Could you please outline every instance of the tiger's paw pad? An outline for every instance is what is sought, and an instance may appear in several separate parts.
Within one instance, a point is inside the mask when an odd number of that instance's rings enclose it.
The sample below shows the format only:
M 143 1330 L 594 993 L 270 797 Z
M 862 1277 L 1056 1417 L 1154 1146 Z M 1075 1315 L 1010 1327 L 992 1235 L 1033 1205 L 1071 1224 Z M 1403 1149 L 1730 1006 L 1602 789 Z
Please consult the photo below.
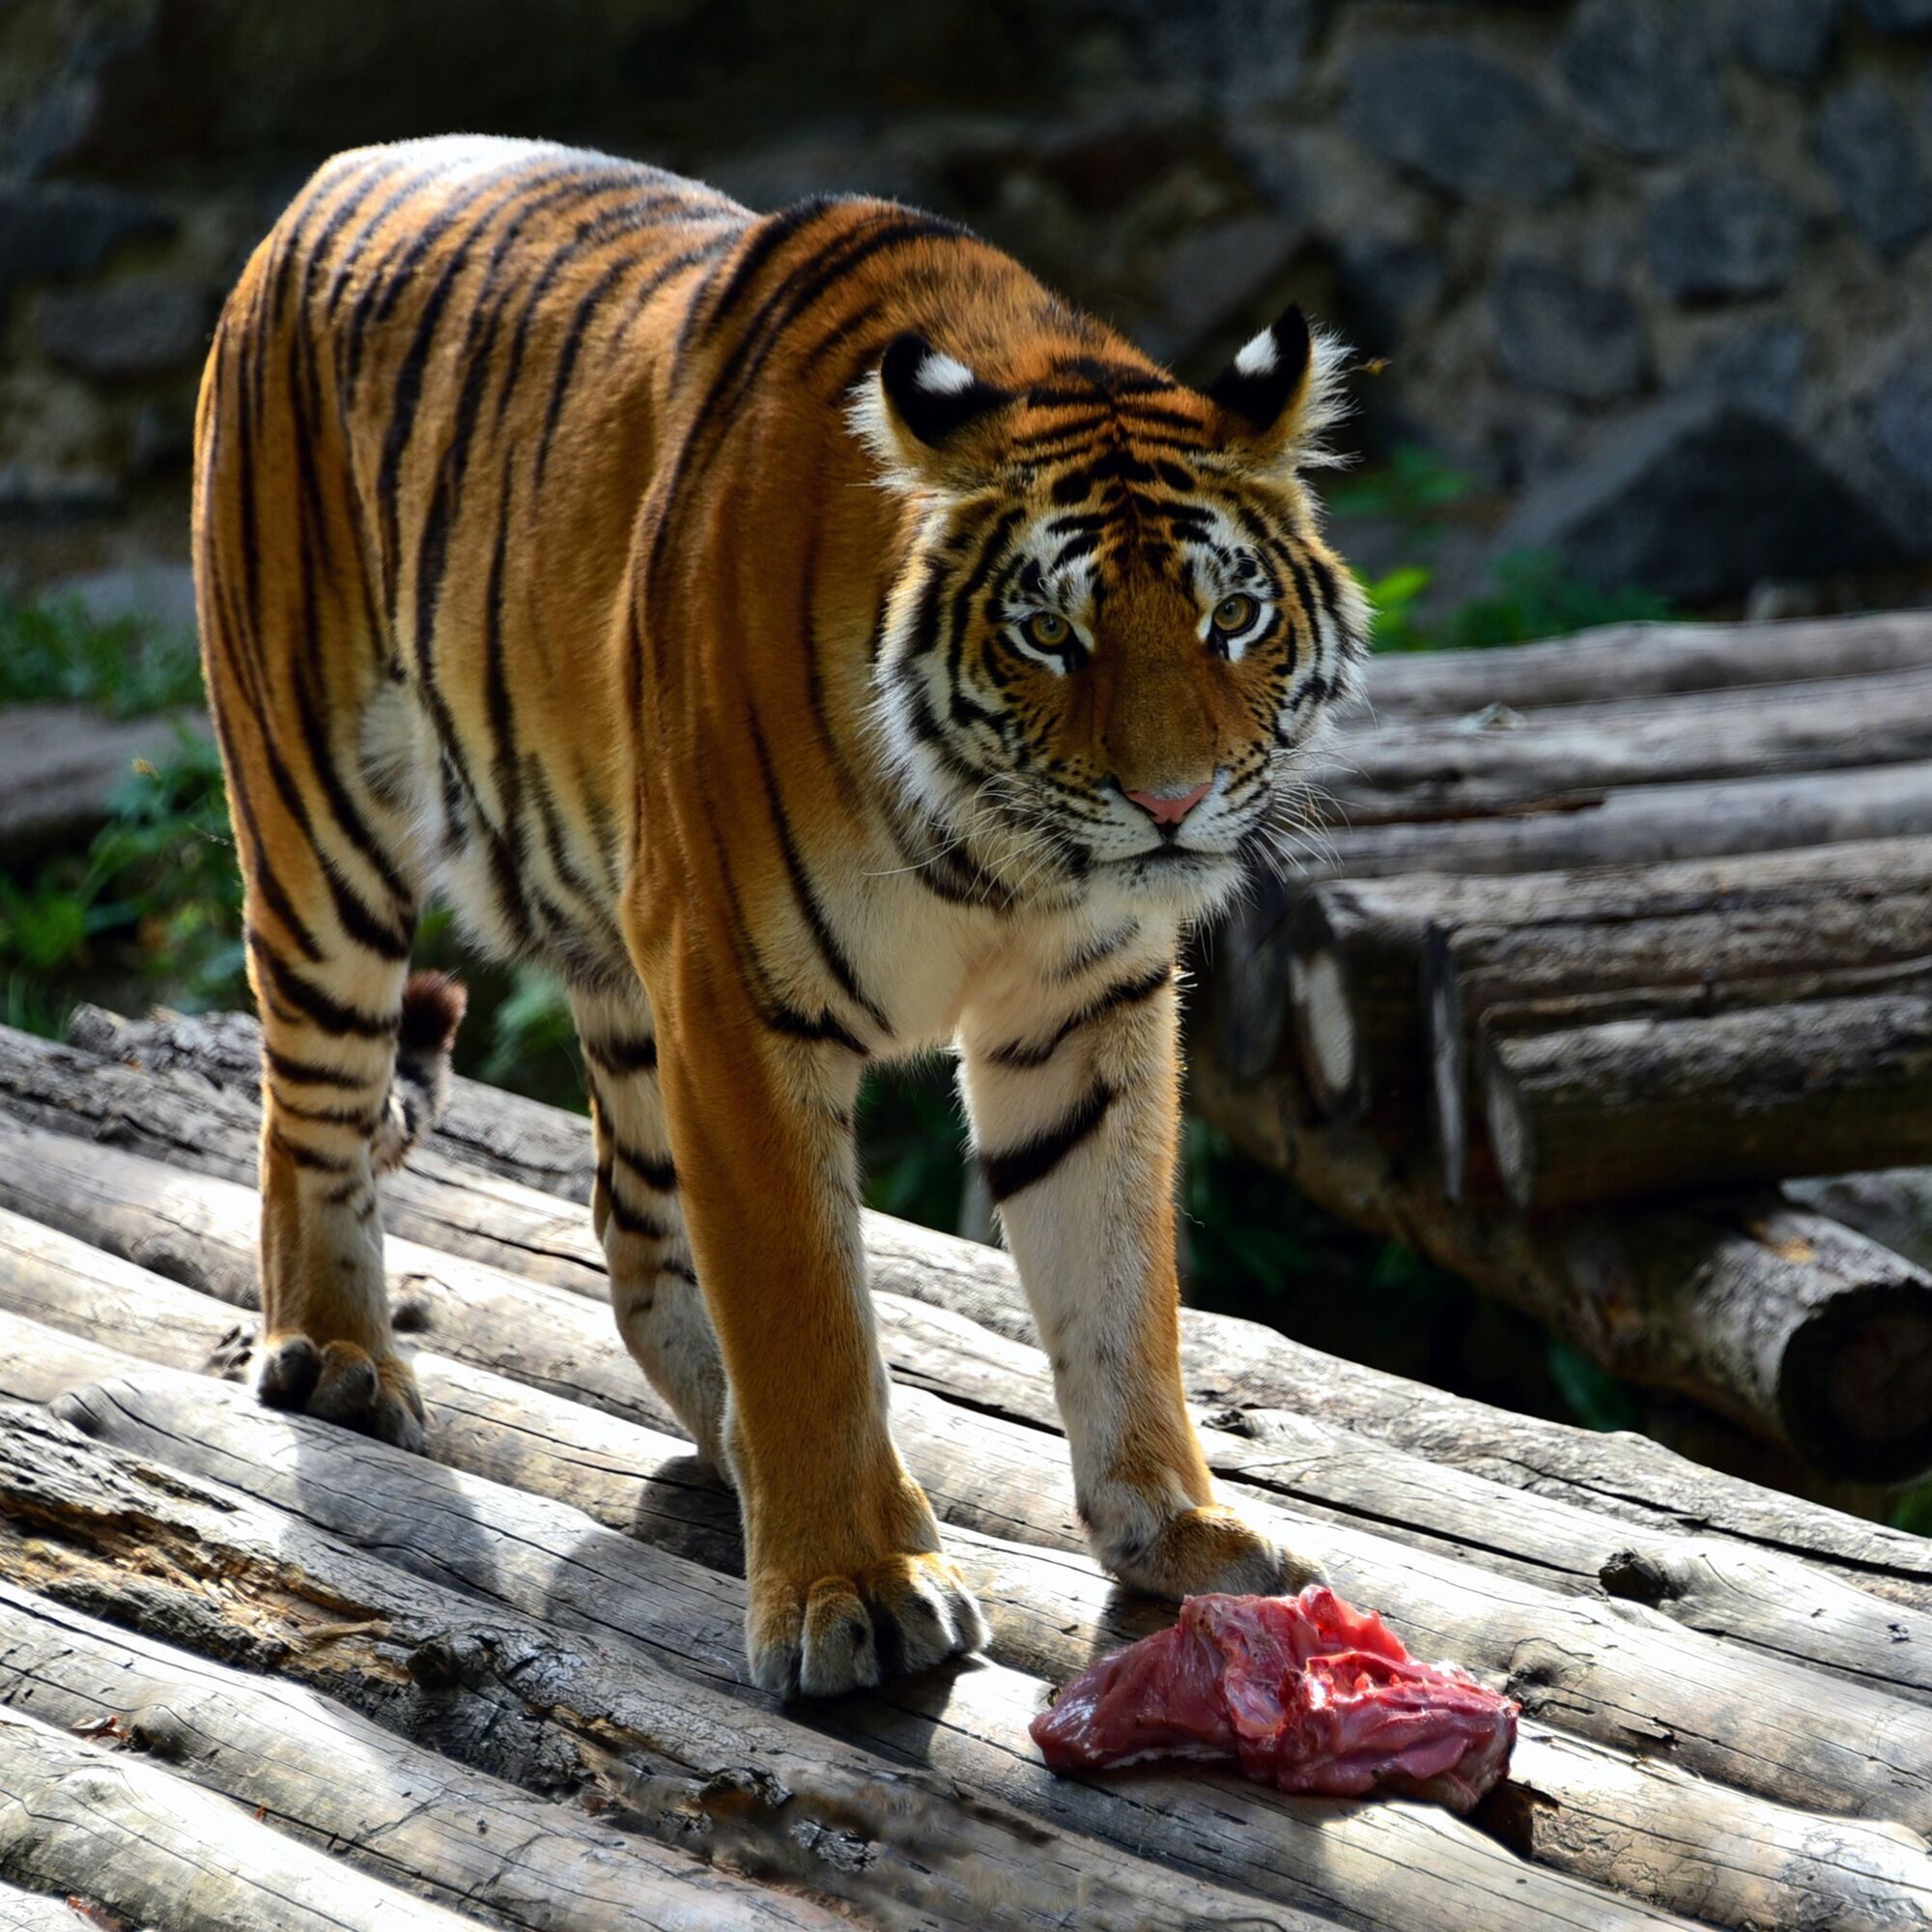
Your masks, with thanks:
M 781 1696 L 827 1697 L 876 1686 L 888 1677 L 915 1673 L 983 1646 L 989 1634 L 983 1616 L 952 1565 L 941 1554 L 916 1553 L 892 1556 L 848 1576 L 825 1576 L 806 1584 L 781 1574 L 753 1581 L 748 1626 L 752 1672 L 758 1686 Z
M 389 1351 L 378 1357 L 353 1343 L 339 1339 L 321 1346 L 298 1332 L 274 1338 L 261 1344 L 255 1381 L 257 1397 L 266 1406 L 297 1411 L 354 1430 L 402 1449 L 420 1453 L 425 1445 L 425 1411 L 411 1370 L 401 1356 Z
M 1199 1594 L 1276 1595 L 1293 1593 L 1323 1577 L 1319 1564 L 1288 1551 L 1226 1506 L 1212 1504 L 1189 1509 L 1170 1519 L 1150 1544 L 1115 1570 L 1122 1581 L 1152 1593 L 1177 1599 Z

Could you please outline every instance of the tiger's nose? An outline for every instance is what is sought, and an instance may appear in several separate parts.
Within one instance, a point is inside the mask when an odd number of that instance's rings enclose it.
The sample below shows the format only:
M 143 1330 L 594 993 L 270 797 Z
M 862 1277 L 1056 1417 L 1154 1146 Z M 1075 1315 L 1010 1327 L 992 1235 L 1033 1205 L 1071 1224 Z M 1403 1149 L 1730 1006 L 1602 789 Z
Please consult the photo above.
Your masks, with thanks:
M 1125 790 L 1125 797 L 1149 813 L 1156 825 L 1179 825 L 1210 789 L 1213 782 L 1211 777 L 1189 788 L 1164 791 L 1147 790 Z

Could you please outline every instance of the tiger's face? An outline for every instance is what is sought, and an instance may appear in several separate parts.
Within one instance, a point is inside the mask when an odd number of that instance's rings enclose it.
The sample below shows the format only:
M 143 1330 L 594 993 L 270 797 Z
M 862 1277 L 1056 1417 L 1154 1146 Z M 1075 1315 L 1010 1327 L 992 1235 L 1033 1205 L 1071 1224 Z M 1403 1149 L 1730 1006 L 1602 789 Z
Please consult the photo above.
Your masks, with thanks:
M 1068 904 L 1099 890 L 1197 914 L 1225 899 L 1251 867 L 1286 862 L 1305 814 L 1296 762 L 1354 676 L 1368 613 L 1355 583 L 1323 542 L 1300 469 L 1319 458 L 1318 431 L 1330 415 L 1333 355 L 1293 311 L 1253 341 L 1204 396 L 1183 389 L 1146 366 L 1092 358 L 1045 372 L 1022 391 L 995 387 L 916 337 L 899 337 L 884 358 L 866 433 L 923 504 L 919 539 L 890 599 L 876 664 L 879 724 L 890 762 L 911 804 L 1013 895 Z

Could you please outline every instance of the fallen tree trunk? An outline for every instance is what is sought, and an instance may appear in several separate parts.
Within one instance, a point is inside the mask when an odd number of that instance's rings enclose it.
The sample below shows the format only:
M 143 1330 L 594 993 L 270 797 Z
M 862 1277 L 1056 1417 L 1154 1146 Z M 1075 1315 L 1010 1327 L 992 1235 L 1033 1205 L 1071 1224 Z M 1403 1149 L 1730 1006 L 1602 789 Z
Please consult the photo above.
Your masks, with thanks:
M 1873 1173 L 1833 1174 L 1785 1183 L 1783 1191 L 1802 1205 L 1854 1227 L 1922 1267 L 1932 1269 L 1932 1168 L 1918 1167 Z
M 1431 1073 L 1430 1114 L 1441 1154 L 1445 1190 L 1453 1200 L 1463 1194 L 1471 1151 L 1489 1149 L 1470 1129 L 1472 1073 L 1482 1041 L 1516 1036 L 1646 1014 L 1691 1016 L 1910 988 L 1925 981 L 1932 950 L 1932 880 L 1896 893 L 1805 888 L 1785 898 L 1690 915 L 1599 919 L 1560 916 L 1519 924 L 1471 924 L 1436 928 L 1425 944 L 1421 975 L 1425 1036 Z M 1747 1160 L 1734 1134 L 1738 1165 L 1665 1182 L 1655 1191 L 1788 1178 L 1813 1171 L 1778 1158 Z M 1919 1148 L 1884 1149 L 1868 1160 L 1856 1135 L 1844 1145 L 1820 1148 L 1817 1169 L 1895 1165 L 1918 1156 Z M 1757 1096 L 1757 1075 L 1741 1064 L 1735 1104 L 1747 1110 Z M 1577 1199 L 1620 1198 L 1596 1191 Z
M 1192 1397 L 1265 1433 L 1275 1408 L 1323 1415 L 1354 1432 L 1513 1488 L 1551 1494 L 1651 1529 L 1692 1520 L 1758 1547 L 1798 1550 L 1900 1602 L 1932 1606 L 1932 1561 L 1924 1542 L 1886 1526 L 1726 1479 L 1638 1436 L 1603 1435 L 1491 1407 L 1319 1352 L 1253 1322 L 1193 1310 L 1183 1311 L 1183 1362 Z M 0 1029 L 0 1086 L 30 1117 L 157 1154 L 183 1167 L 254 1179 L 253 1080 L 237 1093 L 214 1094 L 186 1075 L 201 1021 L 167 1024 L 177 1073 L 140 1074 Z M 961 1315 L 1001 1337 L 1034 1346 L 1032 1322 L 1010 1259 L 1000 1251 L 877 1215 L 867 1218 L 867 1256 L 874 1289 Z M 1282 1162 L 1287 1149 L 1278 1094 L 1226 1094 L 1205 1054 L 1195 1070 L 1214 1097 L 1213 1115 L 1261 1159 Z M 1383 1188 L 1409 1182 L 1400 1165 L 1356 1136 L 1350 1157 L 1321 1172 L 1339 1189 L 1337 1210 L 1359 1220 L 1378 1210 Z M 460 1157 L 440 1166 L 459 1210 L 430 1208 L 424 1219 L 438 1228 L 464 1221 L 469 1236 L 498 1208 L 495 1192 L 478 1201 Z M 584 1263 L 541 1268 L 602 1293 L 601 1264 L 580 1220 L 568 1214 L 551 1223 L 551 1236 Z M 568 1143 L 588 1149 L 588 1122 L 547 1108 L 544 1173 L 569 1169 Z M 554 1378 L 543 1380 L 544 1339 L 525 1328 L 522 1378 L 570 1393 L 570 1350 L 558 1350 Z M 501 1214 L 492 1223 L 492 1236 L 516 1248 L 513 1265 L 544 1264 L 524 1216 Z M 445 1289 L 470 1309 L 493 1291 L 445 1255 L 436 1263 Z M 192 1255 L 201 1237 L 186 1231 L 136 1258 L 167 1274 L 182 1273 L 170 1255 Z M 140 1060 L 146 1023 L 115 1023 L 123 1056 Z M 472 1315 L 451 1321 L 443 1347 L 457 1349 Z M 582 1396 L 622 1414 L 620 1390 Z M 213 1292 L 246 1296 L 252 1272 L 233 1291 L 206 1282 Z M 479 1106 L 492 1091 L 459 1079 Z M 1729 1238 L 1733 1224 L 1712 1222 L 1711 1238 Z M 391 1236 L 391 1269 L 407 1273 Z M 624 1362 L 626 1387 L 641 1386 Z
M 584 1807 L 541 1800 L 393 1737 L 302 1687 L 198 1660 L 0 1581 L 0 1672 L 10 1703 L 29 1703 L 39 1720 L 158 1761 L 372 1877 L 458 1910 L 480 1909 L 498 1923 L 547 1932 L 567 1924 L 575 1932 L 738 1932 L 738 1928 L 835 1932 L 850 1920 L 821 1905 L 731 1878 L 638 1834 L 599 1824 Z M 371 1639 L 366 1626 L 338 1641 L 370 1655 L 372 1675 L 386 1671 L 398 1691 L 408 1681 L 405 1660 Z
M 1407 1931 L 1466 1926 L 1477 1910 L 1487 1922 L 1536 1932 L 1548 1923 L 1650 1924 L 1656 1916 L 1551 1872 L 1527 1872 L 1479 1833 L 1426 1808 L 1387 1805 L 1338 1808 L 1286 1797 L 1229 1776 L 1159 1772 L 1101 1787 L 1052 1777 L 1024 1742 L 1025 1725 L 1046 1693 L 1039 1680 L 995 1662 L 894 1684 L 878 1694 L 802 1710 L 813 1727 L 1032 1815 L 1057 1831 L 1074 1831 L 1195 1876 L 1348 1922 Z M 99 1440 L 147 1454 L 192 1414 L 195 1439 L 169 1447 L 170 1466 L 219 1482 L 433 1579 L 593 1636 L 617 1661 L 647 1654 L 695 1686 L 736 1690 L 742 1673 L 741 1586 L 706 1568 L 601 1528 L 577 1509 L 385 1452 L 326 1426 L 267 1413 L 237 1389 L 153 1373 L 64 1399 L 59 1408 Z M 771 1701 L 746 1690 L 740 1722 L 760 1728 Z M 1203 1832 L 1198 1809 L 1206 1789 L 1213 1790 L 1214 1831 Z
M 1643 995 L 1644 1010 L 1634 1017 L 1612 996 L 1607 1014 L 1594 1002 L 1496 1008 L 1482 1031 L 1480 1073 L 1489 1135 L 1509 1198 L 1522 1208 L 1568 1207 L 1800 1177 L 1842 1163 L 1853 1169 L 1885 1168 L 1932 1158 L 1932 975 L 1921 962 L 1900 990 L 1784 1001 L 1704 1014 Z M 1932 1425 L 1932 1384 L 1909 1398 Z M 1859 1401 L 1856 1378 L 1843 1381 L 1845 1400 Z
M 1439 1467 L 1310 1417 L 1273 1430 L 1265 1448 L 1211 1427 L 1201 1437 L 1213 1470 L 1336 1522 L 1367 1522 L 1529 1581 L 1633 1596 L 1685 1624 L 1932 1702 L 1932 1624 L 1777 1557 L 1679 1536 L 1632 1537 L 1617 1523 Z M 253 1197 L 229 1183 L 161 1172 L 134 1157 L 0 1126 L 0 1165 L 15 1197 L 33 1201 L 49 1227 L 0 1208 L 0 1307 L 81 1338 L 108 1337 L 151 1362 L 223 1375 L 246 1356 L 230 1314 L 193 1287 L 244 1295 L 252 1268 Z M 392 1280 L 420 1302 L 423 1330 L 445 1357 L 419 1356 L 424 1386 L 437 1415 L 437 1456 L 497 1480 L 524 1485 L 527 1473 L 492 1444 L 443 1434 L 451 1407 L 473 1413 L 487 1390 L 457 1364 L 513 1379 L 487 1398 L 501 1439 L 527 1446 L 526 1415 L 557 1402 L 587 1430 L 582 1406 L 655 1432 L 677 1427 L 593 1305 L 494 1271 L 411 1252 L 392 1258 Z M 1002 1341 L 964 1319 L 882 1292 L 876 1297 L 883 1344 L 895 1377 L 907 1386 L 896 1402 L 899 1438 L 946 1521 L 1027 1537 L 1024 1505 L 1003 1500 L 989 1471 L 1010 1463 L 1009 1435 L 972 1449 L 972 1420 L 922 1397 L 937 1395 L 1039 1430 L 1060 1428 L 1047 1363 L 1035 1348 Z M 65 1360 L 43 1344 L 0 1371 L 0 1391 L 36 1400 L 115 1371 L 112 1359 Z M 188 1261 L 186 1290 L 100 1252 L 60 1227 L 126 1255 L 157 1245 Z M 736 1539 L 735 1512 L 712 1508 L 709 1533 Z M 445 1292 L 452 1270 L 465 1278 L 454 1295 Z
M 0 1932 L 82 1932 L 87 1922 L 82 1914 L 92 1907 L 76 1894 L 52 1894 L 24 1891 L 7 1884 L 0 1884 Z
M 1198 1925 L 1201 1911 L 1300 1932 L 1330 1922 L 1215 1889 L 1197 1870 L 1182 1880 L 984 1798 L 964 1808 L 949 1776 L 840 1744 L 730 1687 L 668 1671 L 659 1654 L 613 1629 L 588 1637 L 370 1557 L 283 1513 L 96 1446 L 32 1409 L 0 1407 L 0 1569 L 36 1591 L 161 1640 L 310 1686 L 406 1738 L 490 1776 L 539 1793 L 577 1797 L 590 1811 L 675 1845 L 699 1845 L 716 1865 L 838 1896 L 896 1921 L 983 1927 L 991 1900 L 1009 1924 L 1062 1928 L 1070 1896 L 1107 1932 Z
M 73 1738 L 18 1711 L 0 1708 L 0 1875 L 38 1888 L 81 1894 L 136 1922 L 163 1925 L 173 1932 L 453 1932 L 477 1922 L 376 1882 L 250 1818 L 247 1810 L 149 1763 Z
M 1932 625 L 1921 611 L 1834 618 L 1735 624 L 1630 623 L 1600 627 L 1577 636 L 1496 650 L 1478 649 L 1372 657 L 1366 670 L 1365 707 L 1380 720 L 1476 713 L 1497 703 L 1519 709 L 1861 675 L 1903 673 L 1932 666 Z
M 1308 769 L 1326 821 L 1354 828 L 1577 809 L 1620 788 L 1896 764 L 1932 757 L 1932 668 L 1899 672 L 1568 707 L 1540 705 L 1526 719 L 1510 709 L 1491 721 L 1410 718 L 1345 729 Z
M 1456 821 L 1329 828 L 1321 833 L 1300 873 L 1305 878 L 1368 877 L 1418 872 L 1486 874 L 1646 864 L 1932 833 L 1932 763 L 1921 761 L 1853 770 L 1654 784 L 1614 790 L 1574 810 L 1557 809 Z

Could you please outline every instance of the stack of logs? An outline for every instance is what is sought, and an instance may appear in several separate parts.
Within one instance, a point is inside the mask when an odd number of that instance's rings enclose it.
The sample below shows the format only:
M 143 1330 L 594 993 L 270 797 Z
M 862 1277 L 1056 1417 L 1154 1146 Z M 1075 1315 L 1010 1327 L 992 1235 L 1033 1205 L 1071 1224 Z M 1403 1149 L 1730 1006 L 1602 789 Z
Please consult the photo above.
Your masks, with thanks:
M 1195 1045 L 1197 1102 L 1331 1208 L 1409 1242 L 1573 1337 L 1617 1374 L 1700 1401 L 1833 1476 L 1893 1484 L 1932 1464 L 1932 1281 L 1912 1261 L 1931 1235 L 1932 1071 L 1932 616 L 1906 615 L 1740 627 L 1624 627 L 1519 650 L 1377 661 L 1363 710 L 1347 721 L 1313 778 L 1321 811 L 1299 878 L 1268 889 L 1216 944 L 1204 969 L 1209 1018 Z

